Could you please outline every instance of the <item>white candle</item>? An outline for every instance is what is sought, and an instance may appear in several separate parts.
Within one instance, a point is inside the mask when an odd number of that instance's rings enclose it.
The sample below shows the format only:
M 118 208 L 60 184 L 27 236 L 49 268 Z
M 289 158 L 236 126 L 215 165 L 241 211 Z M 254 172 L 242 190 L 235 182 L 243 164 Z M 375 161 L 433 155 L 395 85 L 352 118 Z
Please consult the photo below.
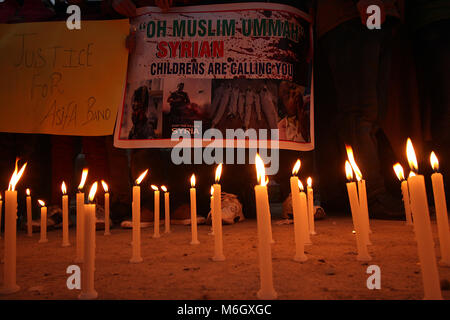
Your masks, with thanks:
M 307 234 L 307 237 L 304 236 L 305 241 L 305 245 L 308 244 L 312 244 L 310 238 L 310 234 L 308 226 L 308 216 L 307 199 L 306 194 L 305 194 L 303 185 L 299 179 L 298 181 L 298 187 L 300 190 L 299 196 L 300 200 L 300 224 L 301 232 L 303 235 Z
M 4 235 L 5 239 L 4 246 L 4 276 L 3 287 L 0 292 L 3 294 L 13 293 L 19 291 L 20 287 L 16 283 L 16 231 L 17 209 L 17 191 L 5 191 L 5 228 Z
M 271 233 L 270 226 L 271 222 L 267 188 L 266 183 L 264 164 L 259 155 L 257 155 L 255 161 L 258 179 L 260 184 L 255 186 L 256 209 L 257 213 L 258 248 L 259 257 L 260 279 L 260 289 L 257 294 L 258 299 L 277 299 L 277 294 L 273 286 L 272 262 L 271 247 Z
M 222 225 L 222 218 L 221 195 L 221 185 L 219 184 L 222 168 L 222 164 L 219 164 L 216 170 L 216 182 L 213 186 L 214 206 L 214 213 L 213 218 L 216 221 L 213 223 L 214 241 L 214 255 L 212 259 L 214 261 L 224 261 L 225 257 L 223 251 Z
M 196 196 L 195 181 L 195 176 L 194 173 L 191 177 L 190 199 L 191 223 L 191 236 L 192 234 L 191 245 L 201 244 L 198 240 L 197 225 L 197 215 Z
M 157 186 L 152 185 L 151 187 L 154 191 L 154 231 L 153 238 L 160 238 L 160 234 L 159 230 L 160 224 L 160 192 Z
M 141 241 L 140 233 L 141 229 L 140 224 L 140 216 L 141 212 L 140 203 L 140 187 L 139 185 L 146 175 L 149 169 L 142 173 L 136 181 L 136 185 L 133 186 L 132 215 L 132 256 L 130 260 L 131 263 L 138 263 L 142 262 L 140 241 Z
M 413 217 L 414 228 L 417 242 L 424 289 L 424 299 L 431 299 L 433 300 L 442 299 L 440 284 L 433 239 L 426 192 L 424 179 L 423 175 L 413 175 L 408 178 L 408 182 L 410 194 L 411 206 Z M 407 146 L 407 155 L 411 170 L 417 172 L 418 167 L 415 152 L 411 141 L 408 137 Z
M 165 224 L 165 228 L 164 232 L 166 233 L 170 233 L 170 195 L 165 186 L 161 186 L 161 188 L 164 192 L 165 213 L 165 221 L 164 219 Z
M 208 233 L 208 235 L 214 235 L 214 226 L 215 222 L 214 215 L 214 189 L 212 185 L 211 188 L 211 193 L 210 202 L 211 220 L 211 232 Z
M 401 181 L 401 188 L 403 201 L 404 205 L 406 220 L 406 225 L 412 225 L 412 219 L 410 203 L 410 199 L 409 195 L 408 184 L 405 178 L 404 172 L 403 168 L 400 163 L 396 163 L 393 167 L 398 179 Z
M 0 290 L 0 294 L 10 294 L 19 291 L 20 289 L 16 282 L 16 239 L 17 217 L 17 191 L 15 191 L 15 187 L 26 167 L 27 163 L 26 162 L 18 172 L 17 169 L 17 159 L 16 162 L 15 169 L 11 178 L 8 189 L 5 193 L 5 209 L 4 254 L 3 286 Z
M 432 151 L 430 158 L 431 163 L 432 167 L 435 172 L 431 177 L 433 189 L 434 200 L 436 212 L 436 218 L 437 222 L 440 245 L 441 260 L 440 263 L 445 266 L 450 266 L 450 235 L 448 217 L 446 199 L 444 187 L 443 175 L 437 171 L 439 170 L 439 164 L 436 155 Z
M 347 160 L 345 164 L 346 175 L 349 182 L 346 184 L 347 188 L 349 201 L 351 209 L 353 223 L 356 234 L 357 252 L 358 250 L 357 261 L 370 261 L 371 257 L 368 252 L 366 243 L 364 240 L 362 233 L 361 223 L 359 211 L 360 211 L 358 199 L 357 187 L 355 182 L 351 181 L 353 177 L 352 167 Z
M 75 262 L 79 263 L 83 262 L 84 252 L 84 244 L 83 240 L 84 230 L 84 217 L 83 213 L 84 209 L 84 197 L 85 199 L 84 192 L 78 191 L 76 195 L 76 257 Z
M 47 208 L 42 200 L 38 200 L 38 201 L 41 206 L 41 215 L 40 222 L 41 220 L 40 229 L 40 238 L 39 243 L 46 243 L 48 242 L 47 235 Z
M 296 261 L 303 262 L 308 259 L 304 252 L 304 243 L 305 239 L 303 235 L 302 236 L 301 217 L 300 198 L 299 181 L 298 177 L 294 175 L 297 174 L 300 167 L 300 160 L 298 160 L 294 166 L 293 171 L 293 175 L 290 179 L 291 194 L 291 198 L 293 214 L 294 231 L 295 249 L 296 249 L 294 259 Z
M 26 191 L 27 196 L 26 197 L 27 218 L 27 234 L 30 238 L 32 235 L 32 207 L 31 202 L 30 189 L 27 188 Z M 0 217 L 1 219 L 1 215 Z
M 309 231 L 311 235 L 316 235 L 315 229 L 314 212 L 314 200 L 312 184 L 312 178 L 308 176 L 307 183 L 307 203 L 308 209 L 309 227 Z
M 64 181 L 63 180 L 61 188 L 63 193 L 62 198 L 62 212 L 63 226 L 63 230 L 62 247 L 66 247 L 70 246 L 69 237 L 69 227 L 68 206 L 68 198 L 66 186 Z
M 355 173 L 358 183 L 357 194 L 358 192 L 358 207 L 359 209 L 357 213 L 358 215 L 358 219 L 361 230 L 361 235 L 362 239 L 366 245 L 370 245 L 371 243 L 369 236 L 370 231 L 369 218 L 367 199 L 366 185 L 364 179 L 362 179 L 362 174 L 358 167 L 354 158 L 353 151 L 351 146 L 346 145 L 346 149 L 349 163 L 352 169 Z
M 94 200 L 97 187 L 97 181 L 92 186 L 89 193 L 89 204 L 85 205 L 84 210 L 84 221 L 85 225 L 84 229 L 85 233 L 84 246 L 84 254 L 82 276 L 83 280 L 82 283 L 81 292 L 78 298 L 83 300 L 94 299 L 98 297 L 98 294 L 94 287 L 95 261 L 95 249 L 96 245 L 95 240 L 96 235 L 95 216 L 96 205 L 91 202 Z
M 101 179 L 102 186 L 104 190 L 105 194 L 104 195 L 104 202 L 105 224 L 105 228 L 104 235 L 111 235 L 110 230 L 110 196 L 108 186 L 106 182 L 102 180 Z
M 292 176 L 290 179 L 293 215 L 294 229 L 294 235 L 296 250 L 294 258 L 295 261 L 303 262 L 308 259 L 304 252 L 304 237 L 302 236 L 301 219 L 300 214 L 301 216 L 300 201 L 300 192 L 298 186 L 298 179 L 296 176 Z
M 370 240 L 369 234 L 372 233 L 370 227 L 370 222 L 368 209 L 367 194 L 366 187 L 366 183 L 364 179 L 360 179 L 359 181 L 358 179 L 358 194 L 360 209 L 363 230 L 367 244 L 370 245 L 372 244 Z
M 84 204 L 85 196 L 83 190 L 87 177 L 88 173 L 88 169 L 84 168 L 82 172 L 82 175 L 80 183 L 78 187 L 78 191 L 76 195 L 76 258 L 74 262 L 79 263 L 83 262 L 84 254 Z

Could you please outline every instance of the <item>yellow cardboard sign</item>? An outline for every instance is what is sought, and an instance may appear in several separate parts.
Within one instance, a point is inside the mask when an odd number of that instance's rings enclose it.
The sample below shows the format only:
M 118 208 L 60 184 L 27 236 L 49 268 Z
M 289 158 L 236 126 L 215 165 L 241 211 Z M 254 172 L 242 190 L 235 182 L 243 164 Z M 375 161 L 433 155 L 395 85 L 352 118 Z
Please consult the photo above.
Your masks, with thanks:
M 118 108 L 122 103 L 127 64 L 128 52 L 125 46 L 125 40 L 129 30 L 129 20 L 113 20 L 109 21 L 81 21 L 81 30 L 68 30 L 65 21 L 57 22 L 31 23 L 0 25 L 0 132 L 6 132 L 93 136 L 112 134 Z

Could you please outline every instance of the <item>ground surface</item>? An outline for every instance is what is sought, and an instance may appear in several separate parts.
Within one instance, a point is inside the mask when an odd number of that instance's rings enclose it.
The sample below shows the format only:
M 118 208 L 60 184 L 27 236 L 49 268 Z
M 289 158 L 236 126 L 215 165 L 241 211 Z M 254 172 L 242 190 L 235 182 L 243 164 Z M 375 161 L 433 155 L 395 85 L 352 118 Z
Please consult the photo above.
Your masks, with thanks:
M 142 229 L 142 248 L 143 264 L 128 264 L 131 253 L 131 230 L 112 229 L 112 236 L 104 236 L 102 231 L 97 231 L 97 245 L 95 285 L 101 299 L 255 299 L 259 284 L 259 271 L 258 266 L 256 220 L 247 220 L 238 224 L 224 227 L 224 250 L 226 262 L 214 262 L 210 260 L 213 254 L 213 237 L 208 235 L 210 227 L 205 225 L 199 226 L 199 239 L 201 244 L 196 246 L 190 245 L 190 226 L 173 225 L 171 234 L 164 234 L 158 239 L 152 239 L 153 228 Z M 356 246 L 350 218 L 329 217 L 316 223 L 317 235 L 312 237 L 313 245 L 307 247 L 308 261 L 304 263 L 293 262 L 294 240 L 293 225 L 273 225 L 273 237 L 276 243 L 272 246 L 274 285 L 280 299 L 423 299 L 422 281 L 413 230 L 400 221 L 371 220 L 372 231 L 371 240 L 373 245 L 368 248 L 374 260 L 369 264 L 377 264 L 381 269 L 381 290 L 368 290 L 366 286 L 367 264 L 356 261 Z M 0 297 L 0 299 L 77 299 L 79 290 L 68 290 L 66 286 L 66 268 L 73 263 L 75 255 L 75 228 L 70 228 L 72 247 L 61 248 L 61 230 L 48 232 L 49 243 L 38 245 L 39 235 L 35 234 L 30 239 L 23 233 L 18 234 L 17 283 L 22 287 L 18 293 Z M 440 278 L 450 280 L 450 268 L 439 267 Z M 439 257 L 437 233 L 435 222 L 433 222 L 437 256 Z M 450 299 L 450 291 L 443 291 L 444 299 Z M 3 280 L 3 266 L 0 270 L 0 284 Z M 3 239 L 0 253 L 3 258 Z

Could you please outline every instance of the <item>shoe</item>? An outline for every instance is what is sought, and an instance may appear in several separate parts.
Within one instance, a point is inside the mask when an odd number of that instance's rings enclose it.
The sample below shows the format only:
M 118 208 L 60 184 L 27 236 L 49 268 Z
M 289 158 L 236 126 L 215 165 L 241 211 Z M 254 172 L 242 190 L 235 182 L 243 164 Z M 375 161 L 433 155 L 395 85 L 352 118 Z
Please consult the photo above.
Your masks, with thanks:
M 171 224 L 178 225 L 190 225 L 191 221 L 190 210 L 190 205 L 186 203 L 185 203 L 176 208 L 172 214 L 171 212 Z M 207 221 L 206 220 L 203 216 L 197 215 L 197 224 L 203 224 Z

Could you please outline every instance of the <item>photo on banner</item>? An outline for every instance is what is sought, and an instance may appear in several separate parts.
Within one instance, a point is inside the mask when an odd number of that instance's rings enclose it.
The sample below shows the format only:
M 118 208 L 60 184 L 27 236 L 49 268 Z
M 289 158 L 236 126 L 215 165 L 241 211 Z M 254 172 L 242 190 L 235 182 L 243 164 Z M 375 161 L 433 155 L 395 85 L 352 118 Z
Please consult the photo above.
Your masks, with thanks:
M 130 53 L 124 100 L 118 114 L 115 133 L 115 146 L 123 148 L 164 148 L 176 146 L 179 140 L 170 140 L 173 134 L 187 133 L 193 136 L 199 133 L 194 121 L 201 121 L 203 131 L 212 128 L 219 129 L 225 139 L 227 129 L 255 130 L 258 134 L 260 129 L 279 129 L 279 148 L 303 151 L 314 150 L 312 75 L 312 36 L 310 15 L 298 9 L 287 5 L 265 3 L 243 3 L 234 4 L 174 7 L 167 14 L 155 7 L 138 8 L 138 15 L 130 20 L 131 28 L 136 28 L 136 49 Z M 204 139 L 201 144 L 206 147 L 211 141 Z

